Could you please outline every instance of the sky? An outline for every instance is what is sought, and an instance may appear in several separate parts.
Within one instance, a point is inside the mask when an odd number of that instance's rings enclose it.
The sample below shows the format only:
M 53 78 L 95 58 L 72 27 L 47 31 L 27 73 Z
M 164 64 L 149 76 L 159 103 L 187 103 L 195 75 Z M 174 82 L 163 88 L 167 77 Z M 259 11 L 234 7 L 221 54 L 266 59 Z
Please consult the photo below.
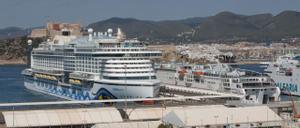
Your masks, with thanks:
M 249 15 L 263 13 L 271 13 L 275 15 L 285 10 L 289 10 L 300 11 L 300 0 L 0 0 L 0 28 L 3 28 L 12 26 L 28 28 L 31 27 L 43 26 L 47 21 L 80 23 L 84 25 L 113 17 L 134 18 L 145 20 L 168 20 L 181 19 L 191 17 L 202 17 L 211 16 L 223 11 L 230 11 L 239 14 Z

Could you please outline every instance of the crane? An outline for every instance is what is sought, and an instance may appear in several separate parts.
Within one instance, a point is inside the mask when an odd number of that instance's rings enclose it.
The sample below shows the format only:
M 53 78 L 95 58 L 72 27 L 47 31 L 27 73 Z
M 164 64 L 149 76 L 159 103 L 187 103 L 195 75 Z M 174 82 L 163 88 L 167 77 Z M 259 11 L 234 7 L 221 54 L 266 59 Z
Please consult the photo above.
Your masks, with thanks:
M 298 114 L 295 103 L 294 99 L 290 91 L 288 91 L 289 96 L 292 103 L 293 117 L 296 119 L 300 119 L 300 114 Z

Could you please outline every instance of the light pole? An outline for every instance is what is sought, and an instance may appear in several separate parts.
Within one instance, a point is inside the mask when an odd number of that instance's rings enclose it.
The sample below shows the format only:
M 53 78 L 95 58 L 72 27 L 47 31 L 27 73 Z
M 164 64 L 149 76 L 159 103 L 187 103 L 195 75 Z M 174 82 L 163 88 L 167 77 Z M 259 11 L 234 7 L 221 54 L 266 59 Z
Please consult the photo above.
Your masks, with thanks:
M 87 110 L 85 108 L 83 111 L 84 114 L 83 127 L 86 128 L 87 120 L 86 121 L 86 116 Z
M 15 116 L 14 112 L 15 110 L 14 105 L 13 108 L 13 127 L 15 124 Z
M 201 127 L 203 127 L 203 120 L 201 118 Z
M 125 112 L 127 112 L 127 64 L 124 65 L 125 69 L 124 68 L 125 74 L 124 72 L 125 76 L 125 80 L 124 84 L 125 82 L 125 88 L 124 86 L 125 90 L 124 92 L 125 94 L 124 93 L 125 99 Z
M 27 67 L 30 68 L 31 66 L 31 58 L 32 44 L 32 40 L 28 40 L 27 43 Z
M 215 119 L 215 123 L 217 127 L 217 121 L 218 115 L 215 115 L 214 117 Z
M 229 127 L 229 125 L 228 116 L 226 117 L 227 127 Z

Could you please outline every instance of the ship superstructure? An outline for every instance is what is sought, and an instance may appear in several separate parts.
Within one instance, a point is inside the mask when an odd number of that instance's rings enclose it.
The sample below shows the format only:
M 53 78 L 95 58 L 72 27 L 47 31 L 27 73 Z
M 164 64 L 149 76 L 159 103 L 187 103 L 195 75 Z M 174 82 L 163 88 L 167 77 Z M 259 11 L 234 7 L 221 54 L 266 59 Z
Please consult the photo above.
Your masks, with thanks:
M 113 35 L 113 30 L 109 28 L 107 32 L 95 32 L 91 29 L 88 30 L 89 36 L 75 37 L 70 30 L 64 29 L 62 30 L 62 34 L 54 37 L 54 38 L 40 44 L 38 48 L 34 48 L 31 53 L 31 63 L 30 68 L 25 69 L 23 72 L 25 81 L 24 84 L 26 88 L 40 92 L 72 100 L 86 100 L 99 99 L 122 98 L 136 98 L 157 97 L 159 93 L 160 82 L 156 77 L 154 67 L 151 58 L 161 57 L 161 51 L 152 51 L 147 49 L 145 44 L 135 39 L 126 39 L 125 34 L 118 28 L 117 34 Z
M 282 93 L 285 94 L 290 94 L 300 96 L 300 77 L 299 79 L 300 73 L 300 57 L 299 55 L 287 54 L 288 55 L 279 56 L 276 61 L 269 64 L 265 70 L 266 75 L 267 73 L 275 82 L 277 87 L 278 86 L 280 88 Z
M 273 81 L 267 76 L 257 72 L 235 68 L 233 68 L 226 64 L 210 64 L 206 65 L 190 65 L 178 66 L 178 67 L 172 76 L 168 77 L 162 77 L 167 75 L 165 74 L 159 77 L 163 83 L 172 83 L 178 86 L 185 86 L 194 88 L 198 88 L 205 89 L 222 92 L 234 93 L 244 95 L 244 99 L 242 100 L 244 103 L 257 104 L 263 104 L 275 101 L 279 101 L 280 90 L 275 85 Z

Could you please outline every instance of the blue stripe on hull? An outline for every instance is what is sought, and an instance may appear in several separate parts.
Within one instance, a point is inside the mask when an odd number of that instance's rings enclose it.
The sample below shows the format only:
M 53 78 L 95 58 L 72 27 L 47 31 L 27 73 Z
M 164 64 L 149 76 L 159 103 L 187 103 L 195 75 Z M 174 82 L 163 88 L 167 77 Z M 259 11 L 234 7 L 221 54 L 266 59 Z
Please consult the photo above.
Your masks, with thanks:
M 287 83 L 276 83 L 277 88 L 278 87 L 283 91 L 285 91 L 293 93 L 298 93 L 298 85 L 297 84 Z
M 298 89 L 298 84 L 288 83 L 281 82 L 277 82 L 276 85 L 279 89 L 280 87 L 281 93 L 281 94 L 285 94 L 290 95 L 290 94 L 294 96 L 300 96 L 299 87 Z
M 34 90 L 34 91 L 38 91 L 56 96 L 61 98 L 75 100 L 91 100 L 110 99 L 117 99 L 117 97 L 116 97 L 106 89 L 104 88 L 99 89 L 95 96 L 92 96 L 90 92 L 91 91 L 77 86 L 76 88 L 74 87 L 70 87 L 57 86 L 57 84 L 52 82 L 48 82 L 36 80 L 31 80 L 27 79 L 25 81 L 29 87 L 27 88 Z

